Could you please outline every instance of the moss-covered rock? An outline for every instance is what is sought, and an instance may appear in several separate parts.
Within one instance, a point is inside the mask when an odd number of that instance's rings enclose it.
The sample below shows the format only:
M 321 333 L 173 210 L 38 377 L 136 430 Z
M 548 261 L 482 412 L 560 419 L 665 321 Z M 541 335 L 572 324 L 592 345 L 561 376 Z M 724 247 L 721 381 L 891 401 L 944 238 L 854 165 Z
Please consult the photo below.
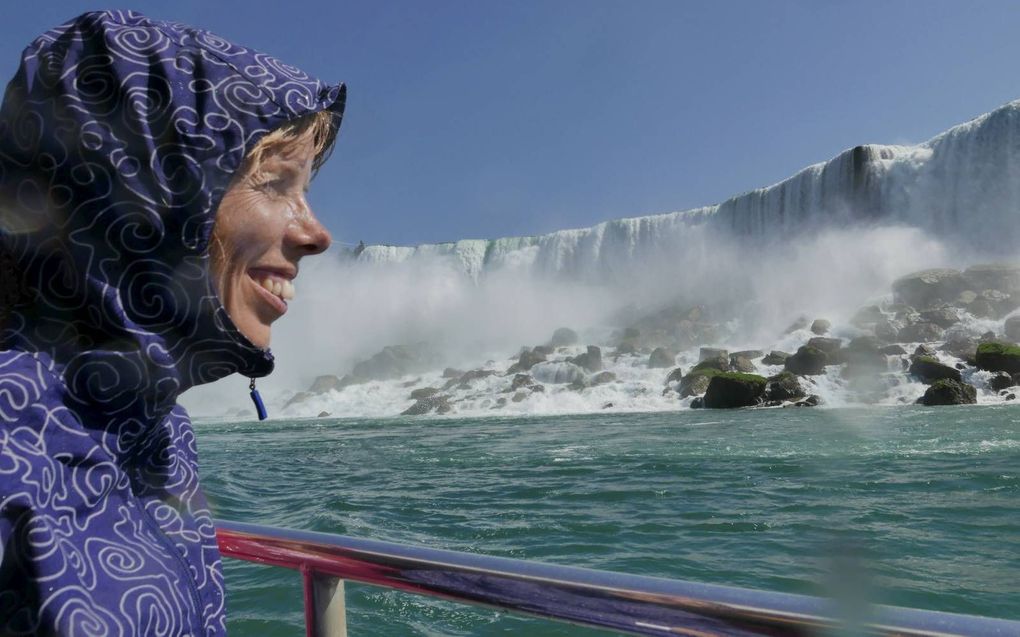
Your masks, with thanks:
M 704 397 L 704 405 L 708 408 L 733 408 L 761 405 L 767 382 L 767 378 L 758 375 L 735 372 L 723 372 L 715 375 L 711 379 Z
M 685 398 L 691 396 L 700 395 L 706 392 L 712 377 L 722 372 L 716 369 L 702 369 L 693 371 L 681 379 L 678 390 L 681 398 Z
M 930 406 L 969 404 L 975 404 L 977 395 L 974 387 L 960 381 L 945 378 L 934 381 L 922 397 L 916 403 Z
M 805 345 L 799 348 L 795 354 L 786 359 L 785 364 L 785 370 L 794 374 L 801 375 L 819 375 L 824 373 L 824 368 L 828 361 L 826 353 L 814 347 Z
M 789 353 L 777 350 L 772 350 L 769 354 L 764 357 L 762 361 L 762 365 L 782 365 L 792 355 Z
M 698 370 L 713 369 L 722 372 L 730 371 L 730 363 L 729 359 L 726 355 L 720 354 L 701 359 L 699 363 L 698 362 L 692 370 Z
M 998 342 L 984 342 L 977 346 L 975 361 L 978 368 L 989 371 L 1000 371 L 1012 374 L 1020 373 L 1020 347 L 1013 344 Z
M 908 371 L 912 375 L 916 377 L 926 384 L 930 384 L 939 379 L 950 379 L 961 382 L 962 378 L 960 371 L 954 368 L 939 362 L 936 358 L 928 356 L 915 356 Z

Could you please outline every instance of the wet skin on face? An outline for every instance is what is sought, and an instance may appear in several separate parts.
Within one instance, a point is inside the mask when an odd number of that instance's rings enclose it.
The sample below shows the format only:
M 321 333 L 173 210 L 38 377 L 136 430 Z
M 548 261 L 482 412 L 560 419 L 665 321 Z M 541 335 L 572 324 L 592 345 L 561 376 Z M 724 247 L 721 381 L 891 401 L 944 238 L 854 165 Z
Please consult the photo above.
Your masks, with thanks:
M 213 233 L 211 269 L 221 301 L 234 324 L 255 346 L 269 347 L 272 323 L 287 312 L 287 301 L 294 296 L 294 281 L 302 257 L 321 253 L 329 247 L 332 238 L 312 213 L 306 198 L 314 156 L 313 141 L 309 136 L 266 150 L 257 172 L 246 162 L 221 200 Z

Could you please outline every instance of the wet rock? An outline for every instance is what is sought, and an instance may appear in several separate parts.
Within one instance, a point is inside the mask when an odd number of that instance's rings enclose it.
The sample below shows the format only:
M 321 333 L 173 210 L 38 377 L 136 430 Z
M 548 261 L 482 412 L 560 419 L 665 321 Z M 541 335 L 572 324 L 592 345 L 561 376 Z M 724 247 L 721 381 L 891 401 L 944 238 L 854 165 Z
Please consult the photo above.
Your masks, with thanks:
M 1005 320 L 1004 327 L 1004 333 L 1007 338 L 1015 342 L 1020 341 L 1020 316 L 1011 316 Z
M 664 382 L 667 385 L 673 382 L 677 382 L 681 380 L 683 375 L 682 367 L 675 367 L 667 376 Z
M 699 350 L 699 362 L 701 362 L 709 359 L 726 358 L 730 357 L 726 349 L 706 347 L 701 347 Z
M 767 379 L 766 387 L 764 397 L 766 401 L 785 401 L 804 397 L 806 393 L 803 388 L 797 376 L 792 373 L 784 371 Z
M 814 347 L 806 345 L 799 348 L 795 354 L 786 359 L 784 367 L 786 371 L 799 375 L 819 375 L 824 373 L 824 368 L 828 361 L 828 358 L 825 352 Z
M 681 379 L 678 389 L 681 398 L 703 394 L 707 389 L 712 377 L 722 372 L 715 369 L 701 369 L 693 371 Z
M 635 354 L 638 350 L 636 346 L 632 343 L 622 343 L 615 348 L 614 356 L 618 357 L 622 355 Z
M 994 342 L 996 339 L 995 333 L 990 330 L 985 332 L 981 336 L 979 340 L 981 342 Z
M 820 337 L 820 336 L 809 339 L 807 346 L 817 349 L 828 354 L 838 351 L 842 345 L 842 340 L 838 338 Z
M 932 323 L 944 329 L 952 326 L 959 322 L 960 319 L 959 314 L 955 308 L 946 306 L 938 308 L 931 309 L 920 312 L 920 317 L 922 321 Z
M 614 403 L 610 402 L 607 402 L 603 404 L 601 408 L 604 409 L 609 409 L 614 407 Z
M 520 389 L 528 387 L 534 384 L 534 380 L 529 374 L 516 374 L 511 382 L 509 391 L 516 391 Z
M 898 324 L 883 318 L 876 322 L 873 329 L 875 336 L 884 342 L 892 342 L 897 340 L 898 335 L 900 328 Z
M 701 396 L 697 396 L 691 401 L 690 406 L 691 409 L 699 409 L 704 408 L 704 398 Z
M 869 305 L 859 309 L 850 320 L 851 325 L 862 328 L 872 325 L 885 318 L 884 314 L 879 306 L 875 305 Z
M 881 352 L 875 337 L 864 336 L 854 339 L 845 350 L 840 350 L 847 365 L 842 374 L 844 378 L 851 379 L 874 376 L 888 371 L 888 362 L 887 355 Z
M 1008 393 L 1004 396 L 1004 400 L 1009 401 L 1015 400 L 1017 396 L 1013 393 Z
M 878 350 L 885 355 L 906 355 L 906 351 L 901 345 L 897 344 L 893 344 L 882 347 Z
M 882 347 L 881 341 L 876 336 L 864 335 L 853 338 L 848 344 L 846 349 L 853 352 L 878 352 Z
M 734 355 L 730 357 L 729 364 L 730 369 L 737 372 L 746 373 L 752 373 L 756 371 L 756 367 L 748 357 Z
M 434 387 L 423 387 L 411 391 L 409 397 L 412 400 L 420 400 L 438 394 L 440 390 Z
M 926 344 L 919 344 L 915 349 L 912 356 L 921 356 L 934 357 L 936 356 L 936 352 L 934 348 Z
M 351 383 L 347 376 L 342 379 L 334 375 L 322 375 L 316 377 L 307 391 L 313 394 L 319 394 L 334 390 L 338 391 L 343 389 Z
M 330 412 L 324 411 L 322 411 L 316 416 L 320 418 L 328 417 L 330 416 Z
M 733 357 L 740 356 L 745 357 L 751 360 L 761 358 L 765 356 L 765 352 L 761 350 L 740 350 L 742 351 L 733 352 L 730 356 L 731 360 Z
M 784 334 L 789 334 L 799 330 L 807 329 L 810 323 L 808 318 L 804 316 L 799 317 L 784 330 Z
M 521 402 L 527 399 L 530 393 L 523 391 L 518 391 L 511 398 L 512 402 L 517 403 Z
M 531 392 L 534 393 L 544 393 L 545 389 L 544 385 L 539 384 L 535 384 L 530 387 Z
M 441 356 L 426 343 L 414 343 L 416 344 L 387 346 L 367 360 L 355 364 L 351 373 L 352 380 L 358 382 L 365 382 L 373 380 L 387 380 L 394 379 L 411 374 L 425 372 L 437 368 L 441 363 Z
M 773 350 L 762 359 L 762 364 L 767 365 L 782 365 L 792 355 L 789 353 L 777 350 Z
M 997 290 L 1009 294 L 1020 293 L 1020 264 L 996 263 L 998 264 L 982 264 L 971 266 L 964 271 L 963 276 L 969 284 L 972 289 L 980 290 L 989 289 Z
M 451 367 L 448 367 L 443 370 L 442 377 L 447 379 L 454 378 L 458 378 L 463 375 L 464 371 L 456 369 Z
M 831 327 L 831 322 L 826 319 L 815 319 L 810 326 L 810 331 L 815 334 L 820 336 L 826 334 Z
M 951 379 L 957 381 L 962 381 L 962 377 L 960 371 L 947 365 L 943 364 L 933 357 L 923 356 L 918 356 L 913 359 L 908 372 L 926 384 L 930 384 L 939 379 Z
M 560 384 L 574 383 L 579 381 L 583 383 L 585 376 L 584 370 L 575 364 L 567 362 L 546 362 L 535 365 L 531 370 L 534 378 L 543 383 Z
M 922 397 L 917 400 L 918 404 L 929 406 L 976 404 L 977 393 L 974 387 L 961 381 L 945 378 L 934 381 Z
M 508 402 L 506 398 L 505 397 L 501 397 L 496 400 L 495 406 L 492 408 L 499 408 L 504 407 L 507 403 Z
M 897 334 L 897 340 L 900 342 L 931 342 L 939 340 L 943 334 L 943 329 L 934 323 L 924 321 L 920 321 L 903 327 Z
M 526 349 L 521 352 L 517 362 L 507 370 L 507 374 L 529 371 L 533 366 L 547 360 L 547 354 L 541 351 L 537 351 L 538 347 L 530 350 Z
M 985 342 L 978 345 L 975 358 L 976 366 L 980 369 L 990 371 L 999 371 L 1014 374 L 1020 373 L 1020 347 L 1012 344 L 999 342 Z
M 449 402 L 449 396 L 440 394 L 424 398 L 419 400 L 413 405 L 401 413 L 401 415 L 423 415 L 434 411 L 438 414 L 448 413 L 452 408 Z
M 653 350 L 649 358 L 648 365 L 649 368 L 665 368 L 675 366 L 676 353 L 663 347 L 658 347 Z
M 730 371 L 730 363 L 728 358 L 724 354 L 703 359 L 691 370 L 698 370 L 713 369 L 719 371 Z
M 814 407 L 823 404 L 822 399 L 817 395 L 810 395 L 804 399 L 793 404 L 794 407 Z
M 568 346 L 576 344 L 578 340 L 578 334 L 572 329 L 566 327 L 562 327 L 555 330 L 553 335 L 549 342 L 550 346 L 555 347 Z
M 286 403 L 284 404 L 284 408 L 288 407 L 294 404 L 298 404 L 312 398 L 314 394 L 307 392 L 298 392 L 288 399 Z
M 965 360 L 974 360 L 978 342 L 964 333 L 957 333 L 949 334 L 946 341 L 939 349 L 957 358 Z
M 594 375 L 589 381 L 591 386 L 596 386 L 613 382 L 617 380 L 616 374 L 610 371 L 603 371 Z
M 456 378 L 457 386 L 462 389 L 466 389 L 470 387 L 471 383 L 477 380 L 489 377 L 496 374 L 495 370 L 479 369 L 475 369 L 464 373 L 458 380 Z
M 988 382 L 990 388 L 994 391 L 999 391 L 1004 390 L 1015 385 L 1014 379 L 1011 375 L 1004 372 L 998 372 L 991 377 Z
M 733 408 L 755 406 L 761 403 L 765 390 L 767 382 L 766 378 L 757 375 L 734 372 L 724 372 L 713 376 L 710 381 L 704 397 L 704 407 L 709 408 Z
M 600 372 L 603 368 L 603 364 L 601 350 L 598 346 L 589 345 L 586 352 L 570 359 L 570 361 L 586 370 L 590 372 Z
M 924 309 L 955 300 L 961 292 L 970 287 L 961 272 L 953 269 L 930 269 L 909 274 L 897 280 L 892 284 L 894 299 L 897 303 L 904 303 L 914 307 Z

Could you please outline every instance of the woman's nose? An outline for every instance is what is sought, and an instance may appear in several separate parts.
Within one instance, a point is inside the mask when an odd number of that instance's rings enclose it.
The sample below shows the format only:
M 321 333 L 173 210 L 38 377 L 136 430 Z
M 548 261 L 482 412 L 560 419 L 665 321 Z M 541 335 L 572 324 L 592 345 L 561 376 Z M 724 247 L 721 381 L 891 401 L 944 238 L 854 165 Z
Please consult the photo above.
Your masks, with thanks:
M 291 245 L 299 251 L 302 256 L 319 254 L 325 251 L 331 245 L 332 239 L 330 233 L 319 221 L 310 209 L 306 209 L 291 235 Z

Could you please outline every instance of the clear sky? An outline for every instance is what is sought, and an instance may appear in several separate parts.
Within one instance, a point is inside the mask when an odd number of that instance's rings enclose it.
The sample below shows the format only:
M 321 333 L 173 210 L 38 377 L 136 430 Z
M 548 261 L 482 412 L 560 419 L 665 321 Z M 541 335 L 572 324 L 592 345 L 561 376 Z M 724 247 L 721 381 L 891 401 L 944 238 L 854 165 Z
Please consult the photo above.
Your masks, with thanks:
M 349 84 L 348 110 L 336 152 L 312 186 L 312 204 L 337 241 L 408 244 L 538 233 L 590 225 L 611 218 L 673 211 L 719 202 L 734 194 L 775 182 L 858 143 L 914 143 L 1020 96 L 1020 2 L 804 1 L 503 0 L 477 1 L 176 0 L 172 2 L 121 2 L 116 6 L 201 26 L 239 43 L 265 51 L 326 80 Z M 0 22 L 0 71 L 12 76 L 22 47 L 42 31 L 97 5 L 93 1 L 48 0 L 18 3 Z

